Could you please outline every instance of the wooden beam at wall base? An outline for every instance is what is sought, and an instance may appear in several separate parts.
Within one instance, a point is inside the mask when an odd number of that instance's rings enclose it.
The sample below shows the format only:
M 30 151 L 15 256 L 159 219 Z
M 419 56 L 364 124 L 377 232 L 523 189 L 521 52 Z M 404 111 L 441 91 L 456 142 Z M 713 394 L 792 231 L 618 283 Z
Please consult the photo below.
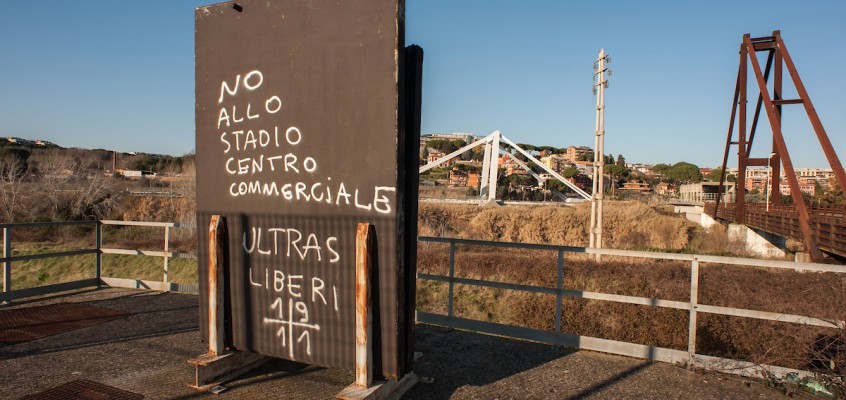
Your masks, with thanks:
M 194 384 L 189 384 L 189 387 L 205 391 L 213 387 L 232 380 L 245 373 L 262 365 L 272 358 L 251 352 L 235 351 L 216 356 L 208 354 L 204 354 L 192 359 L 188 359 L 188 363 L 196 366 L 196 376 Z
M 370 387 L 362 387 L 356 384 L 350 385 L 336 395 L 336 398 L 347 400 L 387 400 L 398 399 L 419 381 L 419 377 L 412 372 L 407 374 L 400 380 L 375 381 Z

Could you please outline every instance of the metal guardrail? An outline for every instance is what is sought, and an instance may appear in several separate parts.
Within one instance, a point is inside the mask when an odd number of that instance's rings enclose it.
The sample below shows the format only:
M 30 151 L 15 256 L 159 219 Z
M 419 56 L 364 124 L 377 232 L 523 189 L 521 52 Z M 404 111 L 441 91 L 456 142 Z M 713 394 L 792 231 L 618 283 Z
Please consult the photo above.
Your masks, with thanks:
M 703 355 L 696 353 L 697 314 L 704 313 L 784 322 L 839 329 L 844 329 L 845 321 L 829 321 L 808 316 L 717 306 L 698 303 L 699 266 L 701 262 L 731 265 L 787 269 L 801 271 L 846 273 L 846 267 L 835 265 L 762 260 L 729 257 L 603 249 L 541 244 L 500 242 L 451 238 L 419 237 L 417 242 L 449 244 L 449 275 L 417 274 L 418 279 L 449 283 L 448 314 L 443 315 L 417 311 L 417 320 L 422 322 L 565 346 L 666 362 L 679 363 L 741 375 L 760 377 L 762 373 L 781 375 L 795 372 L 801 377 L 813 375 L 810 372 Z M 176 257 L 197 258 L 194 254 L 170 252 L 168 246 L 170 229 L 194 227 L 187 224 L 104 220 L 46 223 L 0 224 L 3 236 L 3 256 L 0 260 L 3 266 L 4 283 L 0 303 L 17 299 L 103 285 L 121 287 L 198 293 L 198 284 L 169 283 L 167 273 L 168 259 Z M 571 334 L 561 332 L 562 306 L 564 297 L 597 300 L 689 311 L 688 351 L 678 350 Z M 690 263 L 691 276 L 689 302 L 567 289 L 563 287 L 565 253 L 576 253 L 654 259 L 686 261 Z M 556 299 L 554 331 L 548 331 L 454 317 L 454 284 L 459 284 L 555 295 Z M 557 287 L 525 285 L 475 279 L 457 278 L 455 274 L 456 245 L 466 245 L 549 251 L 557 254 Z M 92 254 L 96 255 L 95 278 L 12 291 L 11 282 L 12 262 L 74 255 Z M 23 228 L 63 226 L 71 225 L 95 225 L 95 248 L 24 256 L 12 256 L 11 230 Z M 126 254 L 163 257 L 163 281 L 148 281 L 101 276 L 102 254 Z M 113 249 L 102 248 L 102 228 L 107 225 L 160 227 L 164 229 L 164 251 Z
M 3 252 L 0 258 L 3 268 L 3 289 L 0 293 L 0 303 L 22 298 L 103 285 L 136 288 L 193 292 L 198 292 L 197 284 L 187 284 L 171 283 L 168 278 L 169 258 L 196 258 L 196 254 L 169 251 L 170 230 L 178 228 L 194 228 L 196 224 L 184 224 L 164 222 L 152 222 L 101 220 L 87 221 L 44 222 L 30 223 L 0 224 L 2 230 Z M 82 255 L 95 254 L 95 278 L 16 290 L 12 286 L 12 263 L 14 262 Z M 95 230 L 95 239 L 94 248 L 18 256 L 12 256 L 13 244 L 11 233 L 15 229 L 54 227 L 59 226 L 93 226 Z M 163 281 L 151 281 L 106 277 L 102 277 L 102 257 L 105 254 L 136 255 L 163 257 Z M 103 248 L 103 231 L 105 226 L 127 226 L 158 227 L 164 229 L 163 251 Z
M 793 323 L 829 328 L 844 329 L 845 321 L 829 321 L 808 316 L 708 305 L 698 303 L 699 267 L 700 262 L 740 266 L 749 266 L 820 272 L 846 273 L 846 266 L 809 263 L 800 263 L 702 255 L 633 251 L 538 244 L 516 243 L 433 237 L 419 237 L 417 242 L 449 244 L 449 275 L 417 274 L 418 279 L 449 283 L 447 315 L 417 311 L 417 320 L 422 322 L 571 347 L 673 363 L 678 363 L 742 375 L 760 377 L 763 372 L 780 375 L 793 372 L 803 376 L 811 376 L 811 372 L 696 354 L 697 315 L 703 313 Z M 688 311 L 689 315 L 687 351 L 664 348 L 584 336 L 573 335 L 561 332 L 562 306 L 564 297 L 598 300 Z M 652 259 L 689 261 L 691 274 L 689 302 L 565 289 L 563 285 L 564 259 L 565 253 L 577 253 Z M 554 332 L 454 317 L 454 288 L 456 284 L 556 295 Z M 557 287 L 533 286 L 455 277 L 455 263 L 456 245 L 463 245 L 552 251 L 557 254 Z

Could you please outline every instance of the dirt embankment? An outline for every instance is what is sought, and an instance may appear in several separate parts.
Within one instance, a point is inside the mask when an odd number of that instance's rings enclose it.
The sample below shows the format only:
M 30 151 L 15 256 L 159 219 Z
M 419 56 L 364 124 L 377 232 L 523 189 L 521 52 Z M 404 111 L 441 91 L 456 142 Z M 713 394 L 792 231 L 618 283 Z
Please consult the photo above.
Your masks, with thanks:
M 591 207 L 589 203 L 582 203 L 572 207 L 554 206 L 494 206 L 482 207 L 470 205 L 421 204 L 419 209 L 418 233 L 423 236 L 444 236 L 474 239 L 580 246 L 588 246 Z M 603 242 L 605 247 L 648 250 L 682 251 L 700 243 L 707 232 L 679 215 L 673 213 L 669 206 L 632 201 L 614 202 L 605 202 L 603 217 Z

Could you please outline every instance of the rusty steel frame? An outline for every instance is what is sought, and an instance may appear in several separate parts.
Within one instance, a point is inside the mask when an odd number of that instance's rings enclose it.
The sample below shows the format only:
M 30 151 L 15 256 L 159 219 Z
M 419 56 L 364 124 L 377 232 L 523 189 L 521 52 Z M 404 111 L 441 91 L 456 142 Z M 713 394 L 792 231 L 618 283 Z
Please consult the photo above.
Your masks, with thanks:
M 737 194 L 735 202 L 736 223 L 745 224 L 745 178 L 747 166 L 771 166 L 773 178 L 779 177 L 783 166 L 807 251 L 815 261 L 820 261 L 822 255 L 816 244 L 816 239 L 811 232 L 809 211 L 804 201 L 781 128 L 782 106 L 789 104 L 802 104 L 829 163 L 841 187 L 846 187 L 846 174 L 821 123 L 778 30 L 774 30 L 771 36 L 752 38 L 748 33 L 744 35 L 740 48 L 740 60 L 731 114 L 716 201 L 714 216 L 716 220 L 731 145 L 738 145 L 738 173 Z M 772 156 L 768 158 L 752 158 L 750 155 L 762 107 L 765 111 L 772 130 Z M 752 73 L 759 90 L 752 122 L 747 138 L 747 102 L 748 64 L 752 65 Z M 799 99 L 782 99 L 783 70 L 786 67 Z M 772 184 L 769 189 L 769 203 L 780 197 L 779 184 Z M 757 56 L 758 51 L 767 51 L 768 55 L 764 72 Z M 773 74 L 773 88 L 771 97 L 768 85 L 771 70 Z M 737 141 L 733 141 L 735 121 L 737 121 Z
M 409 389 L 420 380 L 414 372 L 408 372 L 398 380 L 392 379 L 376 379 L 384 374 L 376 369 L 375 360 L 380 359 L 375 349 L 379 349 L 380 345 L 374 337 L 374 314 L 378 313 L 379 307 L 373 295 L 378 288 L 375 276 L 378 270 L 378 247 L 375 226 L 369 223 L 358 223 L 356 234 L 355 277 L 355 306 L 356 310 L 355 325 L 355 381 L 334 396 L 339 399 L 350 400 L 370 400 L 400 398 Z
M 208 343 L 210 356 L 220 356 L 225 350 L 224 301 L 224 293 L 225 277 L 224 270 L 225 256 L 224 251 L 225 245 L 225 226 L 220 215 L 213 215 L 211 219 L 208 234 L 209 255 L 208 266 L 209 270 L 208 319 Z
M 372 287 L 371 283 L 374 259 L 376 255 L 374 246 L 375 228 L 370 223 L 359 223 L 357 228 L 356 245 L 356 275 L 355 279 L 356 307 L 356 372 L 356 385 L 363 388 L 370 387 L 373 382 L 374 371 L 373 366 L 373 320 L 372 315 L 373 307 L 371 293 Z
M 207 330 L 208 352 L 188 360 L 188 363 L 195 366 L 195 382 L 189 386 L 199 390 L 206 391 L 231 380 L 270 361 L 270 357 L 246 351 L 234 350 L 231 345 L 231 338 L 227 336 L 226 309 L 226 291 L 228 272 L 228 266 L 226 252 L 228 237 L 225 218 L 220 215 L 216 214 L 211 217 L 208 229 L 208 236 L 209 256 L 208 265 L 209 273 L 208 277 L 209 291 L 207 295 L 208 306 L 208 323 Z

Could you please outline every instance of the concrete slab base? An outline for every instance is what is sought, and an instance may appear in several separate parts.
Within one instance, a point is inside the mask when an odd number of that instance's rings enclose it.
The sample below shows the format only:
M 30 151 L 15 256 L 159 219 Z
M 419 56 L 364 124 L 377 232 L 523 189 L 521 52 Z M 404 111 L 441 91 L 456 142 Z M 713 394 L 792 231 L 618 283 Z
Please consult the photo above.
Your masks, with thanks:
M 795 262 L 800 263 L 809 263 L 813 262 L 811 257 L 809 253 L 803 252 L 798 252 L 796 253 L 795 254 Z
M 730 240 L 736 240 L 745 243 L 746 250 L 757 255 L 767 257 L 785 257 L 787 253 L 783 250 L 786 246 L 786 242 L 784 238 L 779 236 L 756 230 L 740 224 L 728 224 L 727 233 Z
M 401 380 L 391 380 L 375 382 L 371 387 L 366 388 L 353 384 L 347 387 L 336 395 L 336 398 L 347 400 L 387 400 L 400 399 L 404 393 L 416 384 L 419 380 L 418 376 L 413 372 L 405 375 Z

